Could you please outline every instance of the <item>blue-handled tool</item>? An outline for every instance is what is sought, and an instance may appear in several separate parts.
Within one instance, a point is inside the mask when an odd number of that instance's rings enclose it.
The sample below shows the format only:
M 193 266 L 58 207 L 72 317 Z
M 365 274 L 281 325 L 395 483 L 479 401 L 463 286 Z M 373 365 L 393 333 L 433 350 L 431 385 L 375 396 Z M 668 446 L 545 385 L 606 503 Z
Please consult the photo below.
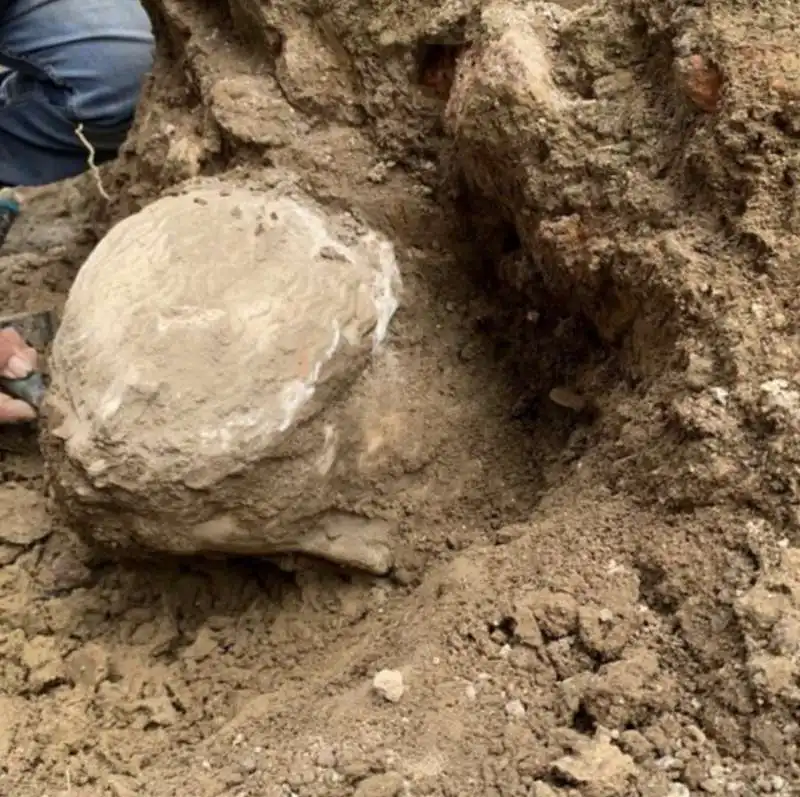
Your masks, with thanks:
M 20 206 L 18 200 L 13 194 L 4 190 L 0 192 L 0 248 L 4 244 L 7 236 L 10 230 L 20 213 Z

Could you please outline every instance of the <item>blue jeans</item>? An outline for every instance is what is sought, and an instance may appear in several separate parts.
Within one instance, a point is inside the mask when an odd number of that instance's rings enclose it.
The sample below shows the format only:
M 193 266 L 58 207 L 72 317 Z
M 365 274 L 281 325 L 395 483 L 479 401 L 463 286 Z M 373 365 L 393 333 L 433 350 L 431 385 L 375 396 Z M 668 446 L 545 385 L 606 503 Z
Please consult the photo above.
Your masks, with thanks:
M 138 0 L 0 0 L 0 64 L 8 69 L 0 78 L 0 186 L 41 185 L 79 174 L 86 169 L 88 152 L 75 133 L 79 126 L 96 151 L 95 162 L 99 164 L 114 157 L 130 129 L 142 84 L 153 63 L 154 45 L 150 19 Z

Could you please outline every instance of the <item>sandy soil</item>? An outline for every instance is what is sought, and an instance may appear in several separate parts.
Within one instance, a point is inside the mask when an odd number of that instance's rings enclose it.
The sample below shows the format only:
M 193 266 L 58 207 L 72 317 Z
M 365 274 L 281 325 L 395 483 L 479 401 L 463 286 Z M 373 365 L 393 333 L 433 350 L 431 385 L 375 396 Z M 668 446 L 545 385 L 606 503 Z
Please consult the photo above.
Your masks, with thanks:
M 800 794 L 800 604 L 798 319 L 800 67 L 793 3 L 773 0 L 768 14 L 755 0 L 686 4 L 665 0 L 620 0 L 583 7 L 571 21 L 543 4 L 334 0 L 151 1 L 163 50 L 124 155 L 100 175 L 111 201 L 101 198 L 92 176 L 30 192 L 26 217 L 15 227 L 0 260 L 0 284 L 9 312 L 59 306 L 85 254 L 109 226 L 184 179 L 201 175 L 268 183 L 271 168 L 293 171 L 316 198 L 339 207 L 355 207 L 396 241 L 408 293 L 392 335 L 448 384 L 427 400 L 465 420 L 427 466 L 432 488 L 395 507 L 405 533 L 400 564 L 387 579 L 291 563 L 174 561 L 136 566 L 104 561 L 52 522 L 35 431 L 8 430 L 0 440 L 0 794 L 16 797 L 342 797 L 455 796 L 574 797 Z M 531 62 L 535 32 L 554 45 L 547 81 Z

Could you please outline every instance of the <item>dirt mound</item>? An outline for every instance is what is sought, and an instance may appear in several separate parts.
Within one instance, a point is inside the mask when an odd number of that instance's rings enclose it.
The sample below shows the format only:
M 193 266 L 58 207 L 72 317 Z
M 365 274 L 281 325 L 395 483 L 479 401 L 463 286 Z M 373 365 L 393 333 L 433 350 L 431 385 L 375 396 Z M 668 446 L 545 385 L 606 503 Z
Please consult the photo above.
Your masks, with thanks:
M 798 781 L 800 615 L 797 453 L 800 397 L 794 262 L 800 251 L 797 190 L 800 70 L 793 4 L 721 0 L 712 6 L 665 0 L 619 0 L 570 10 L 544 3 L 430 2 L 230 1 L 230 5 L 154 0 L 162 52 L 127 151 L 101 175 L 112 202 L 98 200 L 91 178 L 35 193 L 29 209 L 36 226 L 15 228 L 0 276 L 13 311 L 59 301 L 88 247 L 109 225 L 196 175 L 264 187 L 291 172 L 302 190 L 336 209 L 352 208 L 394 241 L 407 292 L 391 340 L 432 379 L 414 400 L 443 419 L 411 431 L 421 448 L 394 473 L 392 488 L 405 493 L 391 505 L 404 541 L 389 579 L 337 571 L 306 562 L 165 562 L 157 569 L 100 562 L 59 528 L 47 538 L 41 462 L 29 435 L 4 433 L 0 442 L 6 482 L 0 552 L 0 709 L 12 720 L 0 727 L 0 792 L 16 797 L 130 795 L 317 796 L 474 795 L 572 797 L 792 794 Z

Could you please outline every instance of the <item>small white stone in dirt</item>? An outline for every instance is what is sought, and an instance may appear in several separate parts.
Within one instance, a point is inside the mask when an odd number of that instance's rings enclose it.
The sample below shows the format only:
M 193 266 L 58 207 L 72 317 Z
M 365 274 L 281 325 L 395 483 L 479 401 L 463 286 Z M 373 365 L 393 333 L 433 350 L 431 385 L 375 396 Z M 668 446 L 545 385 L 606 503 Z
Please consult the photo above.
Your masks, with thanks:
M 524 717 L 526 713 L 526 709 L 521 701 L 517 699 L 514 699 L 505 704 L 505 713 L 511 717 L 518 718 Z
M 402 673 L 396 670 L 390 670 L 386 669 L 380 671 L 374 676 L 373 683 L 373 689 L 382 697 L 389 702 L 396 703 L 402 698 L 405 690 L 404 682 Z
M 774 791 L 779 792 L 783 790 L 786 784 L 786 780 L 782 777 L 778 775 L 773 775 L 771 781 L 772 787 Z
M 726 794 L 739 794 L 743 791 L 744 787 L 744 783 L 737 781 L 732 781 L 727 784 L 726 789 Z
M 608 624 L 612 622 L 614 617 L 613 613 L 609 608 L 604 608 L 599 611 L 598 618 L 601 623 Z
M 729 393 L 727 390 L 721 387 L 709 387 L 709 392 L 714 399 L 719 405 L 724 406 L 727 404 Z
M 248 774 L 254 773 L 258 768 L 257 762 L 254 758 L 249 756 L 244 756 L 240 761 L 240 767 L 242 771 Z
M 468 684 L 465 689 L 466 696 L 469 701 L 473 701 L 477 699 L 477 692 L 476 688 L 474 684 Z
M 683 784 L 679 783 L 672 783 L 668 796 L 669 797 L 690 797 L 691 793 L 688 787 Z
M 760 776 L 756 782 L 755 786 L 760 792 L 765 793 L 771 793 L 772 789 L 770 780 L 764 776 Z

